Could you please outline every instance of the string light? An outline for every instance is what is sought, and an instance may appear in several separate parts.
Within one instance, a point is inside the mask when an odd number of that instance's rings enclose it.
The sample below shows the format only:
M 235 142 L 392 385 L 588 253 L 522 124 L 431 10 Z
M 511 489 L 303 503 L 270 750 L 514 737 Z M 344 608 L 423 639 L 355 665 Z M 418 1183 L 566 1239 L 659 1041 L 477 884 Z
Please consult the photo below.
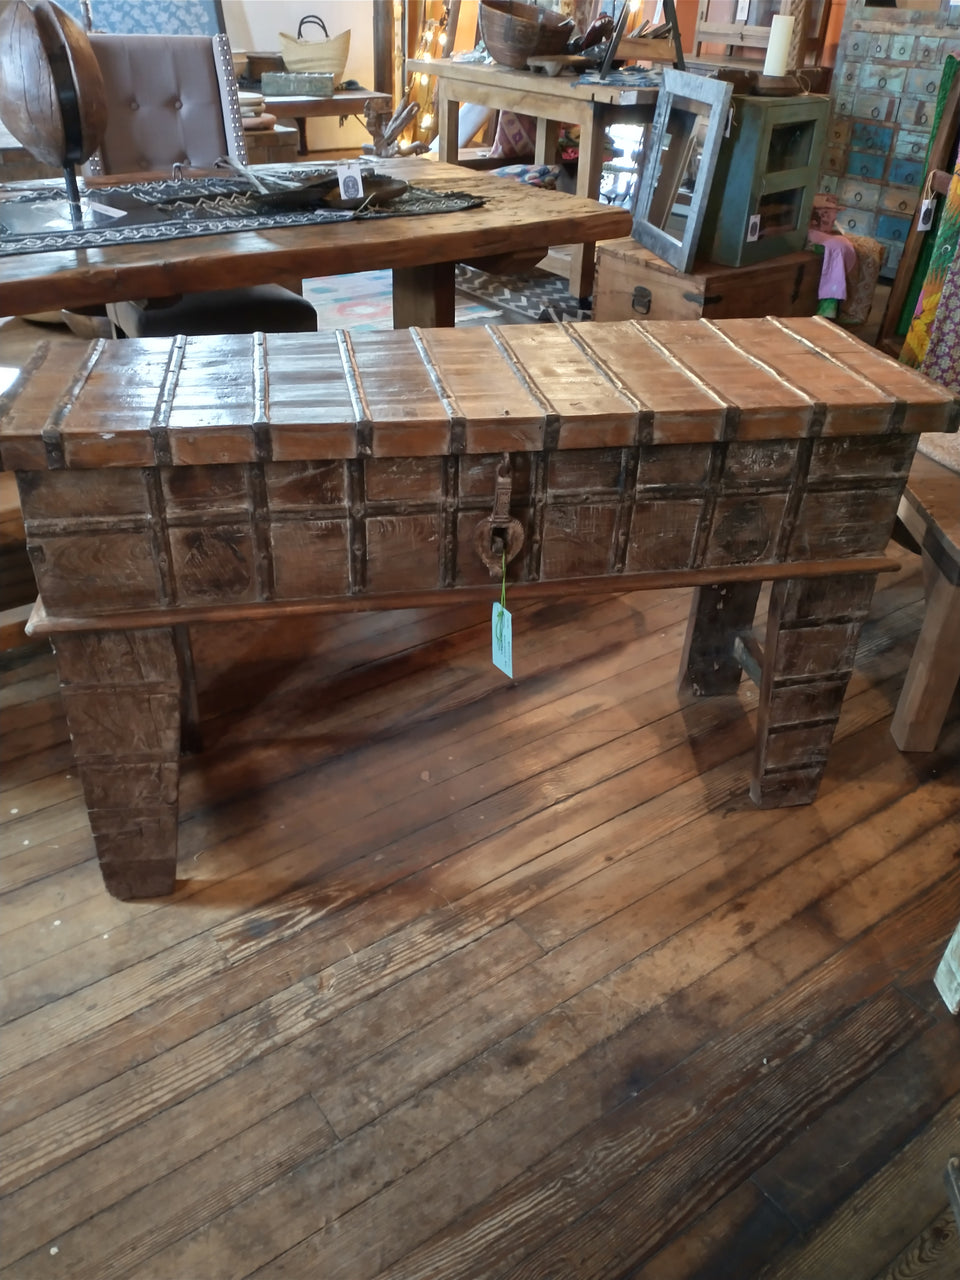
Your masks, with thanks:
M 448 39 L 449 32 L 445 29 L 450 16 L 451 0 L 426 0 L 425 7 L 428 14 L 432 11 L 432 15 L 422 17 L 415 58 L 422 63 L 429 63 L 446 55 L 446 48 L 452 44 Z M 417 71 L 410 76 L 409 99 L 420 107 L 420 113 L 411 124 L 407 136 L 407 140 L 429 144 L 436 129 L 435 80 L 429 71 Z

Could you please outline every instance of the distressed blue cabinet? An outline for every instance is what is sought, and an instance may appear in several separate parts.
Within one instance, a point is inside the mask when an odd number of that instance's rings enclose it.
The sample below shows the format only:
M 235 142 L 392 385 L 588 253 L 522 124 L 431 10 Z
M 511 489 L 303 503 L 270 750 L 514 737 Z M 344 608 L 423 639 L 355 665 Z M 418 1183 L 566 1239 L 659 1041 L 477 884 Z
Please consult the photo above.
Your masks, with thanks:
M 825 140 L 830 101 L 826 95 L 808 95 L 792 98 L 734 95 L 731 101 L 732 117 L 729 134 L 722 142 L 699 243 L 698 257 L 727 266 L 747 265 L 801 250 L 805 243 Z
M 849 234 L 874 236 L 886 246 L 882 274 L 889 279 L 894 275 L 919 197 L 943 61 L 948 52 L 960 53 L 960 6 L 942 0 L 939 11 L 879 7 L 860 0 L 848 0 L 833 81 L 831 113 L 819 189 L 836 193 L 840 204 L 836 226 Z

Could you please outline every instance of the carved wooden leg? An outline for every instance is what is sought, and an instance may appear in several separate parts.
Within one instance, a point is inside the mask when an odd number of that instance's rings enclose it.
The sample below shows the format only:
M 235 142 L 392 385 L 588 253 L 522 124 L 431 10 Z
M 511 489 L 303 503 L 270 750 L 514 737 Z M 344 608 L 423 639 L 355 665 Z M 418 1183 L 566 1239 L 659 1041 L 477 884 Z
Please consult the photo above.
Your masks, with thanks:
M 761 685 L 758 729 L 751 797 L 761 808 L 808 804 L 815 799 L 852 669 L 862 624 L 868 611 L 876 580 L 875 573 L 821 578 L 783 580 L 774 584 L 768 618 Z
M 960 675 L 960 583 L 952 583 L 947 576 L 939 571 L 928 553 L 924 552 L 925 579 L 927 586 L 924 620 L 891 725 L 892 737 L 901 751 L 934 751 Z
M 184 754 L 199 754 L 202 749 L 198 695 L 194 662 L 189 627 L 181 624 L 172 628 L 180 675 L 180 727 L 181 749 Z
M 59 634 L 53 637 L 65 710 L 105 885 L 111 894 L 122 899 L 162 896 L 174 891 L 176 874 L 180 729 L 180 678 L 172 628 Z
M 679 681 L 680 691 L 689 691 L 698 696 L 712 696 L 736 692 L 742 673 L 741 664 L 734 655 L 734 642 L 738 633 L 752 625 L 761 586 L 761 582 L 743 582 L 695 588 L 682 654 Z

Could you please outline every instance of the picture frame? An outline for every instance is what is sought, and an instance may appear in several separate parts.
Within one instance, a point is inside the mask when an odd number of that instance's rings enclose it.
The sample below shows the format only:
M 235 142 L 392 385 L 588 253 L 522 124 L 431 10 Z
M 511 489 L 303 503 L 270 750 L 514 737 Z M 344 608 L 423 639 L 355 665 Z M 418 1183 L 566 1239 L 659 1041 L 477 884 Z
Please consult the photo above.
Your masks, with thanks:
M 628 0 L 623 0 L 621 8 L 615 21 L 614 30 L 611 37 L 600 68 L 600 78 L 605 79 L 613 66 L 615 55 L 626 30 L 629 14 L 629 5 Z
M 681 272 L 687 272 L 694 261 L 733 89 L 731 83 L 665 67 L 654 118 L 641 163 L 632 234 L 635 240 Z

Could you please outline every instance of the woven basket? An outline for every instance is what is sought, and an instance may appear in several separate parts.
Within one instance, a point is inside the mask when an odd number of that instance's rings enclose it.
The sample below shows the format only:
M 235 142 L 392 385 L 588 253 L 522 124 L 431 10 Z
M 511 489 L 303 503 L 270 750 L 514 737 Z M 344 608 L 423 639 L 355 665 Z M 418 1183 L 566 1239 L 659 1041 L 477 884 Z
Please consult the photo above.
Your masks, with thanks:
M 306 15 L 299 23 L 296 37 L 282 31 L 279 36 L 284 64 L 287 70 L 292 72 L 313 71 L 333 73 L 335 86 L 342 81 L 350 47 L 350 30 L 345 31 L 331 38 L 313 41 L 302 38 L 303 27 L 310 24 L 319 26 L 327 37 L 327 28 L 322 19 L 315 15 Z

